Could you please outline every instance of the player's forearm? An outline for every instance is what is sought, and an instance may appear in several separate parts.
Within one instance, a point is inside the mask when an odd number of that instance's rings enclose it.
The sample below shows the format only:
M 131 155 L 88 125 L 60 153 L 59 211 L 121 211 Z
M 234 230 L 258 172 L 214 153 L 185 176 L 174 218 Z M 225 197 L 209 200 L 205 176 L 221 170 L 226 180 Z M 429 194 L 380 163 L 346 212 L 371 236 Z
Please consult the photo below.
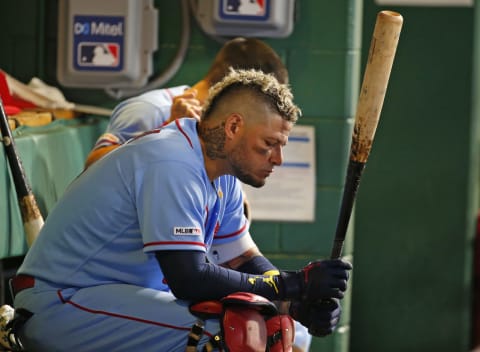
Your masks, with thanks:
M 202 300 L 215 299 L 219 299 L 229 294 L 236 292 L 249 292 L 261 295 L 269 299 L 278 299 L 280 291 L 278 278 L 274 277 L 265 277 L 262 275 L 256 275 L 248 274 L 224 268 L 214 264 L 206 263 L 197 283 L 193 287 L 199 288 L 194 294 L 195 297 L 190 297 L 186 299 L 198 299 Z M 188 286 L 184 292 L 187 294 L 192 294 L 192 286 Z
M 251 256 L 241 264 L 242 265 L 237 266 L 235 270 L 246 273 L 250 274 L 265 275 L 278 275 L 279 273 L 278 269 L 264 256 L 259 252 L 257 253 L 259 254 Z
M 157 257 L 168 284 L 173 293 L 177 298 L 195 301 L 212 300 L 216 300 L 235 292 L 251 292 L 265 297 L 272 300 L 278 299 L 282 299 L 284 290 L 281 286 L 281 280 L 279 276 L 255 275 L 243 273 L 238 271 L 229 269 L 210 263 L 206 263 L 202 252 L 180 251 L 163 251 L 157 253 Z

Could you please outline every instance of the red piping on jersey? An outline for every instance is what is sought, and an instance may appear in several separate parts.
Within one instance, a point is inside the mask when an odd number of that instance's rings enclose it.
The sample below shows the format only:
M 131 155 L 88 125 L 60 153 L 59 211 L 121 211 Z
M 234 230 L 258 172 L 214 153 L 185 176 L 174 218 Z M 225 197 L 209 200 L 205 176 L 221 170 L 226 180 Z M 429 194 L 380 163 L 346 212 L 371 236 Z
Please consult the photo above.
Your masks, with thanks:
M 193 145 L 189 137 L 182 128 L 179 123 L 179 119 L 175 120 L 175 125 L 176 123 L 177 127 L 183 135 L 184 135 L 191 147 L 193 150 Z
M 247 223 L 245 223 L 245 224 L 242 228 L 235 232 L 230 234 L 222 235 L 218 236 L 220 235 L 215 236 L 216 239 L 220 239 L 229 238 L 235 236 L 244 231 L 247 226 Z
M 61 291 L 58 289 L 57 294 L 60 299 L 62 303 L 71 305 L 83 311 L 94 314 L 100 314 L 113 317 L 149 324 L 179 330 L 189 331 L 190 328 L 172 325 L 149 320 L 136 317 L 100 310 L 88 308 L 70 300 L 66 300 L 62 295 Z M 213 337 L 209 332 L 203 332 L 210 337 Z
M 125 142 L 125 144 L 129 144 L 131 142 L 143 137 L 152 134 L 159 133 L 161 132 L 161 128 L 157 128 L 155 129 L 151 129 L 153 130 L 146 131 L 142 133 L 137 136 L 136 136 Z
M 200 246 L 206 248 L 206 246 L 204 243 L 200 242 L 196 242 L 180 241 L 159 241 L 157 242 L 153 242 L 144 244 L 144 248 L 149 246 L 160 245 L 176 245 L 183 244 Z

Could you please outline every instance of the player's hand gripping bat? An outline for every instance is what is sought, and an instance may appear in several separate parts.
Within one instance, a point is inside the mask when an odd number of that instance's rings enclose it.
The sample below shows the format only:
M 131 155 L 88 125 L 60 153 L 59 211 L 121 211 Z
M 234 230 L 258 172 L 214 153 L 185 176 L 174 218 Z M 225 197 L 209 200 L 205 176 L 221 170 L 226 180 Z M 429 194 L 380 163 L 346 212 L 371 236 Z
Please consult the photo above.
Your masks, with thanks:
M 44 222 L 42 215 L 37 205 L 36 200 L 26 177 L 22 163 L 17 153 L 13 137 L 8 123 L 8 119 L 4 109 L 2 100 L 0 98 L 0 127 L 2 138 L 14 183 L 17 195 L 26 237 L 27 246 L 28 244 L 29 248 L 37 236 Z
M 398 13 L 390 11 L 380 11 L 377 16 L 362 84 L 356 112 L 349 159 L 343 196 L 331 255 L 332 259 L 340 258 L 356 194 L 362 174 L 370 152 L 382 108 L 390 74 L 404 18 Z

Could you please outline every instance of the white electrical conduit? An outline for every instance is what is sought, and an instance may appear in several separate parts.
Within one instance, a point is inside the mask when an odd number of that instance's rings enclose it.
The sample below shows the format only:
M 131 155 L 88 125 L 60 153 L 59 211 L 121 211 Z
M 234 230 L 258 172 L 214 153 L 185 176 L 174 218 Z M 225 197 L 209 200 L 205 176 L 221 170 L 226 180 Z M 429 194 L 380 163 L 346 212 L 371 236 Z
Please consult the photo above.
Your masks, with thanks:
M 156 88 L 160 87 L 166 83 L 176 74 L 184 60 L 190 41 L 190 30 L 189 7 L 188 0 L 181 0 L 182 24 L 182 31 L 180 43 L 175 57 L 165 71 L 153 80 L 149 82 L 143 87 L 133 89 L 125 88 L 106 88 L 105 91 L 109 96 L 118 100 L 119 99 L 134 96 Z

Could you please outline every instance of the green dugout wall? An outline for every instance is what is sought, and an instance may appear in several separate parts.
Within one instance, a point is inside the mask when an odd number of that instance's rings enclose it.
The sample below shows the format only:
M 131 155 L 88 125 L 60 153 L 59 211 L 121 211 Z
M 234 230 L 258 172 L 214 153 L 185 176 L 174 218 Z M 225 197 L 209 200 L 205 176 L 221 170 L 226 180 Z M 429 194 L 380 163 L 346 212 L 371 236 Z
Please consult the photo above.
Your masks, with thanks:
M 473 7 L 391 7 L 404 15 L 405 21 L 377 136 L 359 193 L 356 211 L 355 238 L 355 272 L 353 280 L 351 351 L 362 352 L 470 351 L 472 254 L 477 206 L 478 142 L 478 110 L 471 110 L 478 99 L 478 89 L 471 90 L 478 82 L 478 56 L 474 59 L 474 48 L 478 46 L 478 10 Z M 363 59 L 375 13 L 381 8 L 372 1 L 364 1 Z
M 470 335 L 472 243 L 476 210 L 476 116 L 472 97 L 474 40 L 475 7 L 449 8 L 389 7 L 403 14 L 405 21 L 376 140 L 360 187 L 356 210 L 344 252 L 355 263 L 340 328 L 333 336 L 313 340 L 312 351 L 468 351 Z M 297 0 L 296 25 L 289 38 L 267 40 L 282 56 L 290 72 L 292 89 L 304 113 L 299 123 L 315 126 L 316 132 L 316 219 L 314 223 L 253 222 L 252 232 L 264 253 L 282 268 L 296 269 L 314 258 L 329 256 L 344 179 L 351 130 L 363 68 L 376 13 L 382 9 L 371 0 Z M 41 207 L 46 215 L 71 180 L 81 171 L 84 157 L 107 121 L 90 117 L 76 121 L 59 121 L 45 129 L 26 129 L 17 132 L 18 146 Z M 56 86 L 57 0 L 18 0 L 13 2 L 0 2 L 0 67 L 24 83 L 36 76 Z M 0 155 L 0 181 L 2 200 L 0 204 L 0 258 L 22 255 L 26 250 L 14 194 L 3 151 Z M 220 45 L 201 32 L 192 19 L 192 36 L 185 62 L 168 85 L 194 83 L 203 76 Z M 155 55 L 155 71 L 163 71 L 174 56 L 180 37 L 180 3 L 173 1 L 155 0 L 159 13 L 159 48 Z M 116 103 L 101 90 L 62 89 L 69 100 L 110 107 Z

